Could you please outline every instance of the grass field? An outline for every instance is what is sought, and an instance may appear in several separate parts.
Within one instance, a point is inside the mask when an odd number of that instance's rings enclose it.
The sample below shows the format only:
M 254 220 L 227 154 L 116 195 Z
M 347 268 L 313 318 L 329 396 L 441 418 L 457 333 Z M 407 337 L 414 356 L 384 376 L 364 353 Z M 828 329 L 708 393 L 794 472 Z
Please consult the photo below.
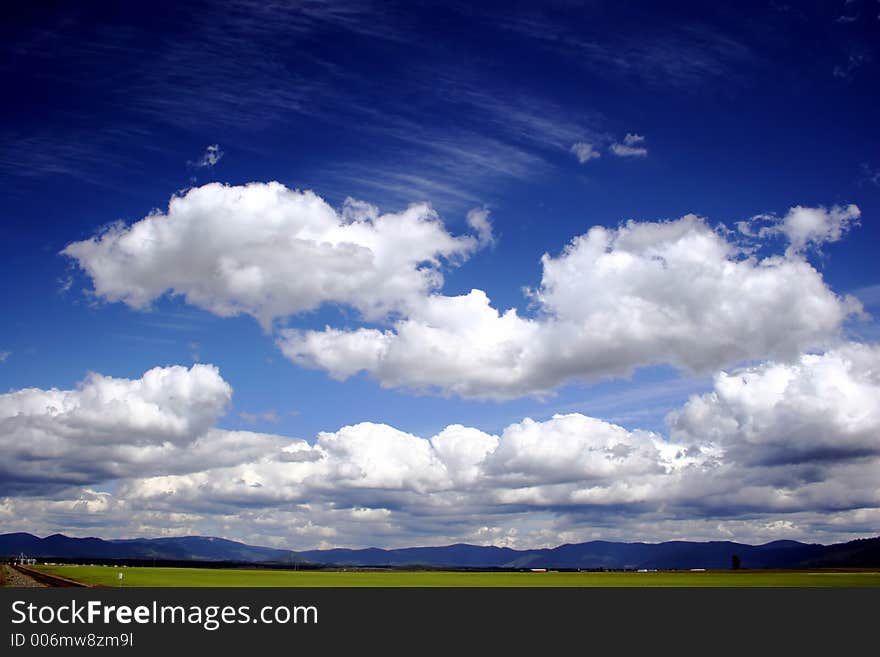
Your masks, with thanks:
M 880 571 L 825 572 L 821 571 L 739 571 L 619 573 L 566 572 L 524 573 L 349 571 L 344 572 L 142 567 L 66 566 L 41 566 L 41 570 L 85 583 L 106 586 L 119 586 L 118 573 L 123 572 L 122 586 L 131 587 L 459 587 L 880 587 Z

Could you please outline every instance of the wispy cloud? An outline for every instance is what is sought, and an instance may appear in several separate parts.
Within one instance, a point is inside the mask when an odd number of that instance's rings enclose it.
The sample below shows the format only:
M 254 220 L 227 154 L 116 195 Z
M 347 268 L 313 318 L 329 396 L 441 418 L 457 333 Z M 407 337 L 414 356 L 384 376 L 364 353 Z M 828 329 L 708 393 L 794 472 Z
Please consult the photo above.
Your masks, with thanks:
M 532 149 L 510 143 L 502 138 L 469 130 L 426 127 L 403 117 L 396 117 L 382 125 L 373 124 L 362 128 L 387 139 L 381 157 L 365 154 L 355 163 L 335 164 L 313 173 L 322 183 L 322 189 L 336 188 L 346 196 L 372 190 L 369 200 L 384 205 L 388 203 L 403 204 L 426 200 L 458 210 L 490 201 L 498 189 L 515 181 L 527 179 L 549 170 L 549 162 Z
M 219 144 L 213 144 L 206 147 L 206 150 L 198 160 L 189 162 L 189 165 L 195 168 L 211 168 L 217 164 L 221 160 L 224 155 L 224 151 L 221 150 Z
M 555 102 L 547 98 L 528 94 L 517 88 L 509 88 L 496 82 L 477 79 L 467 72 L 457 70 L 453 73 L 437 71 L 423 71 L 421 77 L 432 82 L 423 86 L 424 93 L 436 94 L 436 102 L 445 103 L 450 111 L 457 108 L 467 110 L 463 115 L 470 118 L 474 124 L 491 126 L 497 133 L 502 134 L 509 140 L 546 150 L 567 151 L 573 142 L 582 141 L 598 142 L 608 138 L 602 128 L 605 122 L 603 115 L 596 110 L 579 107 L 575 109 Z
M 844 4 L 842 14 L 835 21 L 839 23 L 851 23 L 857 21 L 860 16 L 859 0 L 844 0 Z
M 376 80 L 363 79 L 356 66 L 340 62 L 335 49 L 329 51 L 315 47 L 316 43 L 346 41 L 357 38 L 413 49 L 426 47 L 418 32 L 409 23 L 409 13 L 368 1 L 346 0 L 339 2 L 314 0 L 292 3 L 269 3 L 246 0 L 235 0 L 224 4 L 223 11 L 197 12 L 185 40 L 170 39 L 164 44 L 156 61 L 144 70 L 134 89 L 139 110 L 161 120 L 194 129 L 209 122 L 241 129 L 262 129 L 293 113 L 316 119 L 335 120 L 341 112 L 358 104 L 349 91 L 356 82 L 368 87 Z M 299 43 L 304 45 L 296 50 L 295 64 L 290 61 L 290 48 Z
M 154 335 L 142 335 L 130 333 L 114 332 L 107 334 L 115 339 L 140 343 L 146 345 L 174 345 L 179 344 L 177 340 L 170 338 L 162 337 Z
M 0 174 L 30 178 L 50 175 L 63 175 L 92 184 L 105 186 L 109 184 L 103 172 L 111 171 L 120 172 L 128 170 L 136 162 L 129 148 L 132 141 L 146 138 L 150 134 L 145 129 L 128 126 L 117 126 L 93 131 L 69 130 L 62 134 L 56 130 L 45 129 L 28 134 L 17 131 L 0 131 Z
M 833 69 L 833 75 L 837 78 L 847 80 L 851 78 L 856 70 L 872 62 L 872 55 L 870 51 L 864 48 L 858 48 L 854 47 L 849 52 L 845 63 L 836 65 Z
M 300 35 L 307 35 L 330 30 L 341 31 L 370 38 L 410 44 L 419 40 L 407 26 L 407 12 L 395 12 L 393 7 L 369 0 L 304 0 L 293 3 L 268 3 L 255 0 L 234 0 L 226 4 L 232 5 L 234 22 L 250 34 L 276 35 L 279 30 Z
M 876 308 L 880 307 L 880 284 L 875 284 L 855 289 L 849 293 L 860 300 L 866 308 Z
M 570 152 L 572 143 L 587 140 L 595 144 L 607 143 L 610 139 L 603 129 L 605 119 L 597 112 L 580 107 L 575 110 L 546 98 L 532 95 L 492 81 L 483 80 L 468 71 L 426 67 L 411 69 L 411 77 L 370 92 L 385 97 L 394 96 L 408 90 L 420 101 L 397 104 L 390 113 L 379 103 L 344 103 L 332 112 L 346 112 L 341 119 L 348 125 L 356 125 L 360 135 L 384 139 L 383 157 L 373 162 L 370 153 L 360 156 L 356 163 L 335 164 L 322 173 L 322 179 L 351 193 L 348 183 L 362 184 L 393 196 L 396 201 L 427 199 L 457 206 L 485 203 L 504 186 L 518 180 L 530 180 L 552 170 L 561 154 Z M 437 120 L 425 121 L 426 112 Z
M 679 376 L 675 378 L 668 378 L 658 381 L 629 386 L 625 389 L 590 396 L 582 401 L 555 406 L 551 409 L 553 413 L 583 412 L 611 421 L 622 421 L 623 415 L 636 417 L 636 413 L 644 412 L 644 416 L 664 417 L 670 409 L 687 400 L 691 395 L 700 394 L 712 388 L 712 377 L 697 377 Z M 634 412 L 633 408 L 641 409 Z
M 63 70 L 71 83 L 86 88 L 98 87 L 118 123 L 96 134 L 86 128 L 88 116 L 77 117 L 35 133 L 4 136 L 0 150 L 0 170 L 11 175 L 66 175 L 97 184 L 106 184 L 109 171 L 126 172 L 137 153 L 155 142 L 148 131 L 160 132 L 170 127 L 197 135 L 234 134 L 242 143 L 250 131 L 285 130 L 290 124 L 330 124 L 345 133 L 344 145 L 383 137 L 388 144 L 381 159 L 368 150 L 323 161 L 327 171 L 320 185 L 346 188 L 344 177 L 368 178 L 376 171 L 379 179 L 367 183 L 402 201 L 440 192 L 446 199 L 469 205 L 483 203 L 501 185 L 544 173 L 578 141 L 604 147 L 611 140 L 599 127 L 603 119 L 586 107 L 572 108 L 483 76 L 472 68 L 427 57 L 434 47 L 424 41 L 411 13 L 395 6 L 365 2 L 263 3 L 239 0 L 224 5 L 223 12 L 206 12 L 183 6 L 180 10 L 188 28 L 183 35 L 156 34 L 146 43 L 137 25 L 109 24 L 83 30 L 83 17 L 73 13 L 40 34 L 27 35 L 7 47 L 32 58 L 37 74 L 57 70 L 58 43 L 78 66 Z M 409 53 L 407 71 L 377 78 L 361 67 L 339 59 L 339 51 L 315 46 L 329 39 L 365 40 Z M 107 90 L 100 86 L 109 59 L 130 64 L 131 75 L 119 78 Z M 187 163 L 196 170 L 216 166 L 224 152 L 213 143 L 200 158 Z M 297 48 L 295 62 L 290 61 L 291 48 L 301 43 L 309 47 Z M 127 126 L 137 126 L 141 133 L 130 135 Z
M 736 38 L 707 25 L 693 22 L 672 26 L 666 25 L 661 29 L 631 24 L 626 33 L 576 30 L 561 20 L 555 20 L 542 13 L 512 13 L 499 23 L 502 27 L 540 43 L 547 48 L 571 57 L 594 73 L 606 77 L 631 76 L 645 82 L 687 87 L 712 79 L 724 79 L 728 83 L 736 78 L 735 71 L 754 62 L 756 58 L 749 47 Z
M 9 357 L 12 353 L 11 351 L 0 351 L 0 363 L 4 363 Z
M 861 175 L 859 181 L 860 185 L 866 183 L 880 186 L 880 168 L 872 168 L 867 162 L 861 163 Z
M 273 408 L 267 411 L 252 413 L 245 411 L 239 412 L 239 417 L 248 424 L 267 423 L 277 424 L 280 420 L 280 416 Z
M 14 71 L 26 59 L 28 75 L 37 82 L 60 90 L 75 88 L 87 108 L 89 99 L 100 98 L 101 106 L 113 114 L 112 122 L 96 131 L 92 109 L 66 112 L 63 123 L 47 120 L 15 133 L 0 130 L 0 174 L 19 176 L 65 175 L 91 184 L 106 184 L 108 170 L 123 171 L 130 165 L 128 153 L 151 147 L 150 131 L 167 125 L 197 134 L 233 127 L 240 131 L 263 130 L 293 113 L 324 118 L 330 105 L 345 105 L 345 79 L 352 73 L 333 63 L 332 55 L 310 47 L 299 50 L 295 67 L 284 59 L 291 43 L 331 32 L 397 41 L 414 35 L 395 26 L 406 16 L 395 16 L 394 21 L 377 20 L 376 7 L 366 2 L 340 2 L 260 3 L 239 0 L 223 4 L 223 11 L 205 11 L 201 5 L 178 6 L 177 22 L 188 25 L 185 32 L 145 32 L 143 27 L 119 17 L 102 17 L 95 22 L 87 9 L 59 11 L 39 26 L 24 28 L 0 46 L 0 70 Z
M 318 172 L 324 183 L 321 189 L 340 198 L 346 194 L 365 195 L 382 207 L 404 206 L 413 202 L 430 200 L 434 204 L 456 208 L 462 208 L 485 201 L 479 194 L 457 186 L 452 182 L 442 182 L 437 176 L 430 172 L 428 177 L 405 172 L 396 166 L 379 165 L 366 167 L 346 165 L 332 169 Z M 443 175 L 444 180 L 448 178 L 448 173 Z M 364 168 L 368 169 L 369 175 L 365 174 Z
M 578 161 L 582 164 L 594 159 L 598 159 L 601 155 L 599 151 L 595 149 L 592 144 L 584 142 L 576 142 L 571 147 L 571 152 L 577 157 Z
M 610 151 L 615 155 L 619 157 L 643 157 L 647 156 L 648 152 L 647 148 L 643 145 L 645 141 L 645 137 L 641 135 L 633 133 L 627 133 L 622 142 L 613 143 L 610 147 Z
M 65 274 L 65 275 L 57 279 L 58 286 L 58 290 L 59 294 L 64 294 L 68 292 L 71 288 L 73 284 L 73 274 Z

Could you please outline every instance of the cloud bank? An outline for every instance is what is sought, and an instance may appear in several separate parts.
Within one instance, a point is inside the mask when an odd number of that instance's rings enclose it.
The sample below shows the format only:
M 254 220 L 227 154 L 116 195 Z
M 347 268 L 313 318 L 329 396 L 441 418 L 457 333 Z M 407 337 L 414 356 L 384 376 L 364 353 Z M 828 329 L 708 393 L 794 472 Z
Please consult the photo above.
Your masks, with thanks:
M 314 193 L 291 190 L 276 182 L 231 186 L 212 183 L 172 199 L 166 213 L 156 212 L 129 226 L 117 225 L 90 239 L 73 243 L 62 250 L 90 275 L 97 297 L 142 309 L 166 293 L 183 296 L 187 302 L 222 316 L 250 314 L 269 330 L 275 321 L 329 304 L 353 308 L 370 327 L 278 330 L 274 339 L 284 354 L 299 366 L 323 370 L 339 381 L 365 371 L 383 386 L 467 397 L 500 399 L 549 393 L 568 382 L 624 377 L 639 367 L 661 364 L 704 374 L 751 360 L 792 359 L 805 350 L 828 347 L 847 318 L 862 311 L 856 298 L 836 296 L 806 257 L 807 252 L 840 238 L 861 216 L 857 205 L 830 208 L 794 206 L 782 219 L 766 214 L 738 224 L 738 234 L 691 214 L 670 221 L 628 221 L 615 228 L 595 226 L 570 241 L 558 255 L 543 254 L 541 283 L 529 292 L 529 311 L 495 308 L 486 292 L 477 288 L 457 297 L 442 295 L 443 266 L 460 262 L 496 241 L 487 208 L 473 208 L 465 219 L 473 234 L 451 235 L 429 205 L 414 205 L 398 214 L 383 214 L 365 202 L 348 199 L 339 213 Z M 783 253 L 769 253 L 769 246 L 780 237 L 787 243 Z M 641 144 L 642 136 L 628 134 L 625 144 Z
M 77 390 L 20 390 L 0 396 L 5 458 L 0 518 L 26 512 L 36 525 L 50 526 L 56 514 L 65 514 L 67 526 L 98 526 L 105 533 L 212 533 L 298 547 L 320 545 L 413 544 L 423 540 L 465 540 L 527 546 L 588 538 L 597 534 L 635 538 L 650 524 L 652 537 L 674 536 L 689 526 L 690 536 L 731 532 L 742 538 L 769 538 L 779 529 L 791 536 L 846 535 L 879 516 L 880 494 L 876 476 L 880 461 L 880 346 L 845 344 L 824 353 L 805 355 L 792 364 L 772 362 L 717 375 L 712 392 L 694 397 L 669 416 L 669 436 L 631 429 L 577 413 L 514 422 L 496 434 L 454 424 L 427 438 L 384 424 L 366 422 L 320 433 L 312 442 L 266 434 L 224 431 L 213 425 L 229 400 L 230 388 L 213 366 L 157 368 L 132 381 L 91 375 Z M 113 494 L 95 488 L 108 480 L 117 482 Z

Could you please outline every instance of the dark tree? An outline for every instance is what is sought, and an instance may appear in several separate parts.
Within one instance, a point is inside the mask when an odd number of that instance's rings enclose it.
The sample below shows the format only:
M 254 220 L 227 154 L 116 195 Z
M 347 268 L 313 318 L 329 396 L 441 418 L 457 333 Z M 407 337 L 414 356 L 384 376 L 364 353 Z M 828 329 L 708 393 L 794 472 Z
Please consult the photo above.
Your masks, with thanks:
M 733 554 L 731 560 L 731 566 L 733 570 L 738 570 L 741 566 L 741 562 L 740 558 L 737 554 Z

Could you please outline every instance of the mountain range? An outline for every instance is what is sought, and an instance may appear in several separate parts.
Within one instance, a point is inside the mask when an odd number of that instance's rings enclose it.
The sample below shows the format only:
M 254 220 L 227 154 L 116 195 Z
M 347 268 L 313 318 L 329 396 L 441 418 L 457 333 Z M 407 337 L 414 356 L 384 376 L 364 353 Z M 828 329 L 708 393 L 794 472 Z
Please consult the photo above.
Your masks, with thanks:
M 106 540 L 98 538 L 73 538 L 58 533 L 42 538 L 26 533 L 0 534 L 0 557 L 26 556 L 44 559 L 73 560 L 135 560 L 249 563 L 269 565 L 350 566 L 373 567 L 480 568 L 520 569 L 539 568 L 583 569 L 731 569 L 735 554 L 743 568 L 880 567 L 880 537 L 829 545 L 811 544 L 785 540 L 756 545 L 724 541 L 697 542 L 677 541 L 658 543 L 624 543 L 601 541 L 561 545 L 554 548 L 527 550 L 463 544 L 434 547 L 307 550 L 298 552 L 282 549 L 253 546 L 221 538 L 196 536 L 147 539 Z

